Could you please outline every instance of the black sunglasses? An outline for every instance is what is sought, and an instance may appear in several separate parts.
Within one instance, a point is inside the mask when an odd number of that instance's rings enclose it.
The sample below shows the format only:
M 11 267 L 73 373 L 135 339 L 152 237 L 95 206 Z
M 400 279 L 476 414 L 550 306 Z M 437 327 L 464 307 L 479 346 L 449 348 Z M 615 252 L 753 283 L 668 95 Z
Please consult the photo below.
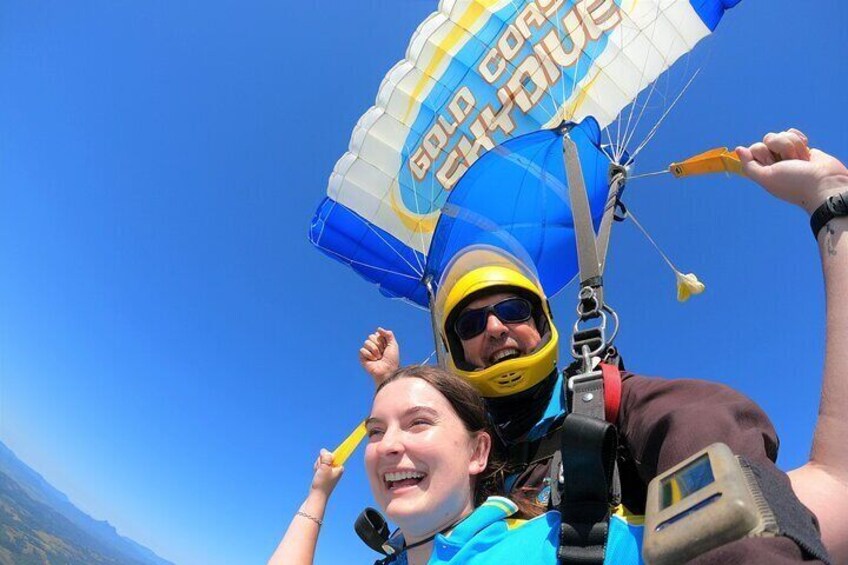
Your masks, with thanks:
M 467 310 L 461 313 L 454 324 L 454 329 L 458 337 L 463 340 L 468 340 L 482 333 L 486 327 L 490 312 L 494 314 L 501 322 L 511 324 L 525 322 L 531 318 L 533 309 L 529 300 L 519 297 L 511 297 L 489 306 L 477 309 Z

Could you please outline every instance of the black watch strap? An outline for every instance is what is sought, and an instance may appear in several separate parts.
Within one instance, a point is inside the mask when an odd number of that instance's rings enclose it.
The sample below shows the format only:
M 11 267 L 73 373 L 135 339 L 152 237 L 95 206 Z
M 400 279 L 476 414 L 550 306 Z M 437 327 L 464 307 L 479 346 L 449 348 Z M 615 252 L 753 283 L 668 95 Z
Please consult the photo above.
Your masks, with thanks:
M 814 237 L 817 238 L 820 231 L 832 218 L 843 216 L 848 216 L 848 191 L 839 194 L 833 195 L 827 198 L 824 203 L 815 210 L 811 216 L 810 223 Z

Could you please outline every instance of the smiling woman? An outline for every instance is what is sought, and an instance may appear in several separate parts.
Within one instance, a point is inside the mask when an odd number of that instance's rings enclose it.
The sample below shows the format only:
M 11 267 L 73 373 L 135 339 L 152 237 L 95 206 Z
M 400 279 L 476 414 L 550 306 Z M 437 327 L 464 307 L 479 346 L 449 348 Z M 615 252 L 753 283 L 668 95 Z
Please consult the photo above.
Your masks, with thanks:
M 431 542 L 409 550 L 411 560 L 428 552 L 435 534 L 447 530 L 473 511 L 493 477 L 489 461 L 491 437 L 486 431 L 486 417 L 482 399 L 462 381 L 434 367 L 412 367 L 398 372 L 384 382 L 375 396 L 371 416 L 367 422 L 369 441 L 365 454 L 366 470 L 375 499 L 394 523 L 398 524 L 409 546 L 427 539 Z
M 369 441 L 365 455 L 366 469 L 374 498 L 386 514 L 399 528 L 387 543 L 393 549 L 384 563 L 409 564 L 462 564 L 500 562 L 555 563 L 560 520 L 558 511 L 535 516 L 522 510 L 511 500 L 495 495 L 502 492 L 503 465 L 491 456 L 492 443 L 483 399 L 468 383 L 444 370 L 430 366 L 413 366 L 397 371 L 378 387 L 367 423 Z M 322 449 L 308 497 L 292 521 L 282 541 L 269 561 L 269 565 L 291 564 L 307 565 L 312 563 L 327 500 L 341 475 L 341 468 L 332 467 L 332 454 Z M 615 521 L 611 528 L 610 562 L 633 562 L 638 555 L 637 537 L 625 526 Z

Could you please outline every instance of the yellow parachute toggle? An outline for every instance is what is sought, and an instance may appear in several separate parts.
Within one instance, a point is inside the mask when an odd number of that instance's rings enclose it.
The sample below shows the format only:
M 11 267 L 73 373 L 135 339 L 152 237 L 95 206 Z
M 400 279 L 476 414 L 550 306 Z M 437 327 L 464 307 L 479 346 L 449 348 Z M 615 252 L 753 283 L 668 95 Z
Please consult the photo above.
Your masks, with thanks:
M 729 150 L 726 146 L 712 149 L 679 162 L 674 162 L 669 165 L 669 171 L 677 178 L 721 172 L 738 174 L 744 176 L 741 160 L 735 150 Z
M 705 285 L 698 280 L 697 276 L 693 273 L 684 274 L 676 270 L 674 270 L 677 282 L 677 298 L 679 302 L 685 302 L 693 295 L 701 294 L 705 289 Z
M 366 434 L 366 428 L 364 420 L 351 433 L 332 453 L 333 459 L 332 466 L 337 467 L 342 466 L 358 446 Z

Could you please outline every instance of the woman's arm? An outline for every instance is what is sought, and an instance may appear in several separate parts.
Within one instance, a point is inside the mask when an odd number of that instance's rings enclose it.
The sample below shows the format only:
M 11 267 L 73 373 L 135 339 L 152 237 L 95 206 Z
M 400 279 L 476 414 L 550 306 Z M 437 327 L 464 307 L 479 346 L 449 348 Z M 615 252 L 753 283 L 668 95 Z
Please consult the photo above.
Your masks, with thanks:
M 316 546 L 327 503 L 332 492 L 342 475 L 343 467 L 332 467 L 332 454 L 328 451 L 322 449 L 318 459 L 315 464 L 315 472 L 308 496 L 299 509 L 292 520 L 282 540 L 269 560 L 267 565 L 312 565 Z

